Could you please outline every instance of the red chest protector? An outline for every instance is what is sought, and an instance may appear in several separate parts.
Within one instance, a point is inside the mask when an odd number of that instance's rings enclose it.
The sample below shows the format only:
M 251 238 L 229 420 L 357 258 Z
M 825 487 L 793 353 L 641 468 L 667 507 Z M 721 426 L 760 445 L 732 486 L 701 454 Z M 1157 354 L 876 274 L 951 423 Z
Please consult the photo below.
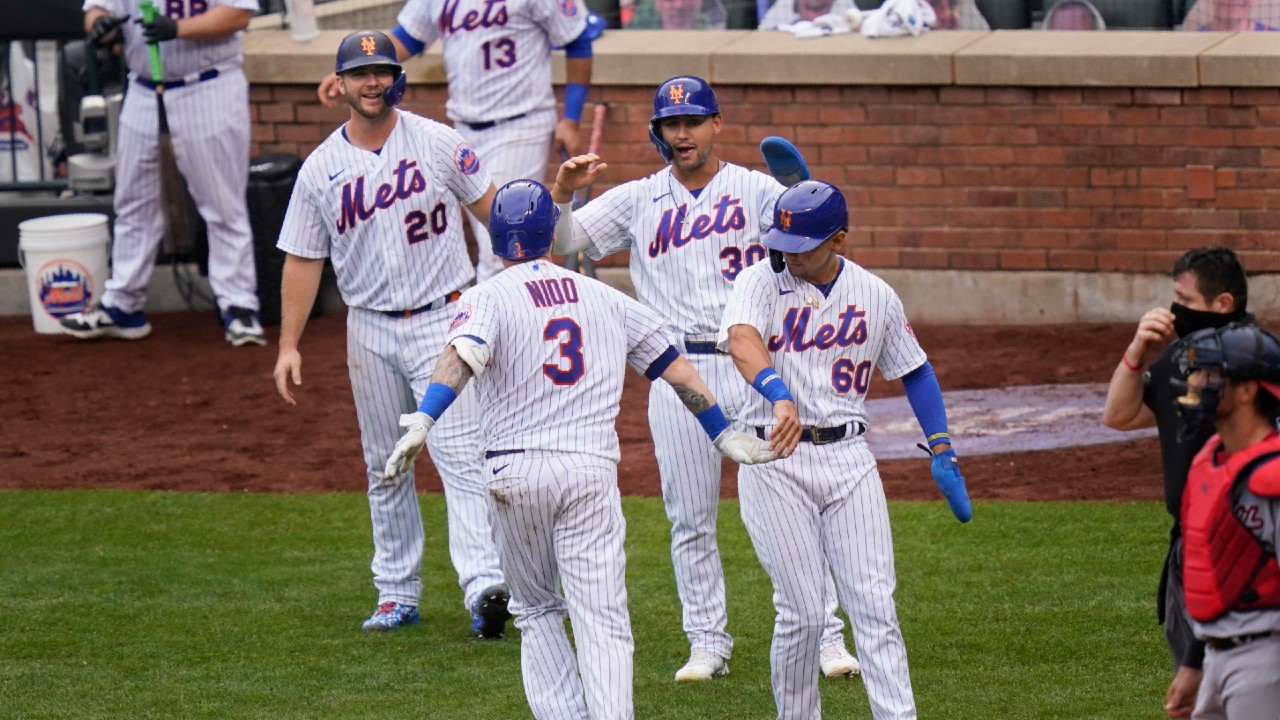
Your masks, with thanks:
M 1219 464 L 1213 459 L 1221 447 L 1221 438 L 1216 434 L 1208 441 L 1193 461 L 1183 499 L 1181 518 L 1184 541 L 1184 584 L 1187 609 L 1193 619 L 1203 622 L 1212 621 L 1229 611 L 1280 607 L 1280 575 L 1275 548 L 1265 544 L 1244 526 L 1234 510 L 1246 485 L 1258 496 L 1280 496 L 1280 437 L 1274 434 L 1265 440 L 1231 455 L 1225 463 Z

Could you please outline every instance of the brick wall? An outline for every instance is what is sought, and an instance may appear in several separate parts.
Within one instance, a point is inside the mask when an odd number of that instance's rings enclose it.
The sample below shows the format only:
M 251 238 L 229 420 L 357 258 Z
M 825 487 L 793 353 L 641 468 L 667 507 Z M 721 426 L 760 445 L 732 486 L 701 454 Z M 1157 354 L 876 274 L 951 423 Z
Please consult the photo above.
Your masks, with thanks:
M 805 154 L 815 176 L 841 185 L 852 207 L 853 240 L 850 255 L 870 268 L 1164 273 L 1184 249 L 1219 242 L 1239 251 L 1251 273 L 1280 271 L 1280 89 L 989 88 L 948 86 L 878 87 L 757 87 L 717 85 L 726 122 L 717 153 L 726 160 L 761 169 L 757 141 L 772 133 L 792 139 Z M 309 85 L 257 85 L 251 90 L 254 152 L 291 152 L 304 156 L 345 117 L 344 112 L 322 108 Z M 611 165 L 598 191 L 657 170 L 659 160 L 646 137 L 652 90 L 646 87 L 595 87 L 591 100 L 610 104 L 601 153 Z M 443 118 L 443 86 L 412 87 L 405 106 L 428 117 Z

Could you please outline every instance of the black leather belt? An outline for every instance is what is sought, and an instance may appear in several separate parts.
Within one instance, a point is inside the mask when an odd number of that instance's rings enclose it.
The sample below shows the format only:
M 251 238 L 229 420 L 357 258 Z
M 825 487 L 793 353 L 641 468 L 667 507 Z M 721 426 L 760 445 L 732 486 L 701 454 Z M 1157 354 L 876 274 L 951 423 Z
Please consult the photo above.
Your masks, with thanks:
M 851 422 L 844 425 L 824 428 L 814 427 L 807 427 L 802 430 L 801 441 L 821 445 L 838 441 L 848 437 L 855 437 L 865 433 L 865 426 L 859 422 Z M 759 439 L 768 439 L 767 428 L 755 427 L 755 433 Z
M 503 450 L 489 451 L 485 452 L 484 457 L 486 459 L 490 459 L 501 456 L 515 454 L 523 453 L 524 449 L 514 449 L 512 450 Z
M 1206 645 L 1217 651 L 1227 651 L 1246 644 L 1253 641 L 1270 637 L 1274 635 L 1275 631 L 1270 631 L 1225 638 L 1205 638 Z
M 711 355 L 720 354 L 718 350 L 715 341 L 694 341 L 686 340 L 684 344 L 686 354 L 704 354 Z
M 474 123 L 460 121 L 461 124 L 474 131 L 480 131 L 489 129 L 499 124 L 515 120 L 520 118 L 525 117 L 526 113 L 521 113 L 510 117 L 494 121 L 489 121 Z
M 389 317 L 400 317 L 407 318 L 425 312 L 442 308 L 448 304 L 457 300 L 461 295 L 461 291 L 453 291 L 447 295 L 423 306 L 408 310 L 377 311 Z
M 219 72 L 216 68 L 212 68 L 199 73 L 186 76 L 173 80 L 164 80 L 163 84 L 166 89 L 172 89 L 195 84 L 213 79 L 219 76 Z M 135 82 L 144 87 L 154 90 L 157 84 L 153 80 L 140 76 L 135 76 Z

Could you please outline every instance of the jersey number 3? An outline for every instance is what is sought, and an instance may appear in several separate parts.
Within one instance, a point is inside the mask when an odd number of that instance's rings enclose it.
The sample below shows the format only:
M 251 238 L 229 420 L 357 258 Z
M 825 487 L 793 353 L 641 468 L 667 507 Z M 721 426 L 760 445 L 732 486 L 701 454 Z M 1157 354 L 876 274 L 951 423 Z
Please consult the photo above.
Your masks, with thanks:
M 585 368 L 583 352 L 581 328 L 572 318 L 557 318 L 550 320 L 544 329 L 544 340 L 557 341 L 559 345 L 560 360 L 556 364 L 544 363 L 543 373 L 556 385 L 574 385 L 582 378 Z M 568 367 L 562 367 L 567 359 Z

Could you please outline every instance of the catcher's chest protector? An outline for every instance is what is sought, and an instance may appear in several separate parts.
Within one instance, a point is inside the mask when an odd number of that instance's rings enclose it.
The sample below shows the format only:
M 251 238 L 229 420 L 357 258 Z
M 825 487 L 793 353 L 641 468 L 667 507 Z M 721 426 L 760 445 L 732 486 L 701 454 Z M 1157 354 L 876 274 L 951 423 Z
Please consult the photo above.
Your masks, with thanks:
M 1280 438 L 1274 437 L 1233 454 L 1226 463 L 1218 465 L 1212 460 L 1222 441 L 1215 435 L 1197 455 L 1190 471 L 1181 514 L 1184 540 L 1184 581 L 1186 606 L 1191 617 L 1200 622 L 1209 622 L 1232 610 L 1249 610 L 1280 607 L 1280 572 L 1274 547 L 1264 546 L 1236 513 L 1234 507 L 1250 477 L 1259 466 L 1280 457 Z

